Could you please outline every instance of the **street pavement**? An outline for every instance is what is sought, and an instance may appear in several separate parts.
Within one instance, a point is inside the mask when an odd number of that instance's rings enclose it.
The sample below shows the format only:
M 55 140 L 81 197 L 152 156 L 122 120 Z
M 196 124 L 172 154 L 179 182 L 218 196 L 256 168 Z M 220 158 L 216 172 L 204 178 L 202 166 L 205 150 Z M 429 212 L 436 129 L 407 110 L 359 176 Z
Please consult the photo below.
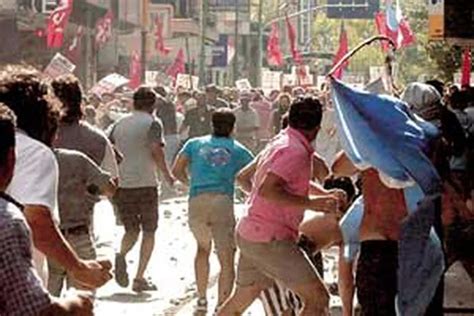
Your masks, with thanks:
M 194 271 L 194 263 L 195 243 L 187 224 L 187 200 L 182 197 L 163 201 L 160 205 L 160 213 L 159 226 L 156 237 L 156 246 L 148 268 L 148 275 L 158 287 L 158 291 L 139 294 L 132 291 L 130 287 L 126 289 L 120 287 L 113 280 L 97 291 L 95 303 L 95 315 L 138 315 L 142 316 L 155 315 L 173 315 L 184 316 L 193 315 L 193 309 L 196 298 Z M 123 228 L 116 225 L 112 208 L 109 202 L 103 201 L 96 205 L 94 222 L 98 245 L 98 256 L 110 258 L 113 262 L 115 250 L 119 248 L 120 241 L 123 234 Z M 460 265 L 455 265 L 447 275 L 446 289 L 448 294 L 445 305 L 452 307 L 474 307 L 474 289 L 473 284 Z M 208 295 L 210 316 L 214 310 L 217 297 L 217 275 L 219 268 L 217 257 L 213 254 L 210 260 L 211 268 Z M 337 249 L 332 249 L 324 254 L 325 268 L 325 281 L 329 283 L 337 282 Z M 133 280 L 137 265 L 140 240 L 127 257 L 129 277 Z M 257 299 L 244 315 L 265 315 L 261 304 Z M 334 295 L 331 299 L 331 315 L 341 315 L 340 300 Z M 236 204 L 236 214 L 239 218 L 243 212 L 242 204 Z M 474 315 L 474 314 L 456 314 L 460 315 Z

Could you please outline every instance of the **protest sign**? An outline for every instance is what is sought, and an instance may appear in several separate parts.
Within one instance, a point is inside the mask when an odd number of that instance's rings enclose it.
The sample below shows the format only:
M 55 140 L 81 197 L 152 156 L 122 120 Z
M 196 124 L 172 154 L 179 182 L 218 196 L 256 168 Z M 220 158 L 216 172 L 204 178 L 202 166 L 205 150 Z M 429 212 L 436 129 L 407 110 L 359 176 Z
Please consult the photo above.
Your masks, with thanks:
M 265 90 L 280 90 L 281 88 L 281 82 L 282 72 L 278 71 L 275 71 L 266 70 L 262 71 L 262 89 Z
M 76 66 L 64 56 L 60 53 L 56 53 L 56 54 L 45 69 L 44 72 L 45 75 L 51 78 L 56 78 L 63 75 L 71 74 L 74 70 Z
M 114 73 L 103 78 L 93 86 L 90 90 L 90 92 L 99 96 L 103 95 L 105 93 L 112 93 L 118 88 L 122 86 L 127 84 L 130 80 L 120 74 Z
M 239 91 L 250 90 L 252 88 L 250 83 L 248 79 L 246 77 L 245 79 L 241 79 L 236 81 L 235 84 L 236 86 Z
M 177 75 L 175 87 L 181 87 L 187 89 L 197 89 L 198 87 L 199 81 L 199 77 L 180 73 Z
M 314 80 L 313 76 L 310 71 L 310 67 L 307 65 L 302 65 L 300 66 L 293 66 L 291 72 L 295 79 L 296 77 L 296 83 L 301 86 L 309 86 L 313 85 L 314 81 Z
M 282 85 L 283 87 L 288 86 L 295 86 L 296 84 L 296 77 L 292 74 L 283 74 L 282 79 Z

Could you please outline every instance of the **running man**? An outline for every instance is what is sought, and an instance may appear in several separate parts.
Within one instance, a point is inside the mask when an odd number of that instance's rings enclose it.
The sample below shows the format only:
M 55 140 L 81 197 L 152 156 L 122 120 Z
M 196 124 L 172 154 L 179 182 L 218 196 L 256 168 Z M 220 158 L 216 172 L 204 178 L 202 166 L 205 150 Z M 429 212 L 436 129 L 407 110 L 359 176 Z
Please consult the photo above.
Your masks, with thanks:
M 300 98 L 291 105 L 289 116 L 289 127 L 272 140 L 259 157 L 248 203 L 247 215 L 242 218 L 237 227 L 236 238 L 240 253 L 235 291 L 218 312 L 218 315 L 233 315 L 240 314 L 258 297 L 262 290 L 272 285 L 274 281 L 279 281 L 299 295 L 303 302 L 302 315 L 323 315 L 328 311 L 329 295 L 321 279 L 308 259 L 298 247 L 296 243 L 298 236 L 298 227 L 302 220 L 306 209 L 316 210 L 330 213 L 338 211 L 338 206 L 343 204 L 344 199 L 335 194 L 312 194 L 320 191 L 320 188 L 311 184 L 313 148 L 310 143 L 317 137 L 322 115 L 322 107 L 318 100 L 310 98 Z
M 188 141 L 180 152 L 173 167 L 173 173 L 177 179 L 186 184 L 190 183 L 189 218 L 189 226 L 197 242 L 197 252 L 195 258 L 195 273 L 199 297 L 196 308 L 197 312 L 207 312 L 206 294 L 209 275 L 209 258 L 213 241 L 216 248 L 221 270 L 219 275 L 218 306 L 224 302 L 230 294 L 235 277 L 234 266 L 235 245 L 234 240 L 234 229 L 235 225 L 234 210 L 234 185 L 236 174 L 246 165 L 252 161 L 253 157 L 249 150 L 231 137 L 236 119 L 234 114 L 230 109 L 222 108 L 212 114 L 212 135 L 194 138 Z

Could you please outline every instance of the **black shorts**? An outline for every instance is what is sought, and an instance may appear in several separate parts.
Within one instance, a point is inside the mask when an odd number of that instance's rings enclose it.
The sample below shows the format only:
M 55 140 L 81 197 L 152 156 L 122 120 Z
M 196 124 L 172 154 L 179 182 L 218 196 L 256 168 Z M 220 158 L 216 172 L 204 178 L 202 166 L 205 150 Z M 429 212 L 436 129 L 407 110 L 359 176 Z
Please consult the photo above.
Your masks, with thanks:
M 114 197 L 114 202 L 117 208 L 118 215 L 123 224 L 126 231 L 139 231 L 141 227 L 144 232 L 155 232 L 158 225 L 158 192 L 156 187 L 145 187 L 143 188 L 119 188 Z
M 361 243 L 360 255 L 358 261 L 356 277 L 357 296 L 360 304 L 363 316 L 396 316 L 395 299 L 397 292 L 398 247 L 398 241 L 375 240 L 373 241 L 365 241 Z

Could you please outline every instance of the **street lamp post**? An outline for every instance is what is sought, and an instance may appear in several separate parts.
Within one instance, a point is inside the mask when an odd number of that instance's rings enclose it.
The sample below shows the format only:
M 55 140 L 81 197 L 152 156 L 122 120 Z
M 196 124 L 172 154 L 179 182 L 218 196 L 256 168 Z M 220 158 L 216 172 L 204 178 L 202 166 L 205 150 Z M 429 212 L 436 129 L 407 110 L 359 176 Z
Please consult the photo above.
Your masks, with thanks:
M 200 35 L 200 44 L 199 67 L 199 80 L 201 85 L 206 83 L 206 51 L 205 47 L 206 39 L 206 31 L 208 15 L 208 0 L 202 0 L 201 2 Z
M 143 83 L 145 80 L 146 69 L 147 63 L 147 47 L 148 25 L 148 12 L 149 0 L 142 0 L 141 3 L 141 38 L 141 78 Z
M 235 13 L 235 18 L 234 39 L 234 44 L 235 50 L 233 62 L 233 72 L 232 70 L 233 77 L 232 77 L 234 82 L 238 80 L 239 78 L 239 64 L 238 66 L 239 60 L 239 12 L 240 10 L 239 5 L 239 1 L 235 1 L 235 5 L 234 9 Z
M 258 31 L 257 35 L 258 45 L 257 50 L 259 53 L 259 55 L 257 59 L 257 70 L 256 83 L 257 87 L 261 87 L 262 84 L 261 79 L 261 70 L 263 62 L 262 58 L 263 48 L 263 28 L 262 24 L 263 14 L 263 0 L 259 0 L 258 9 Z

